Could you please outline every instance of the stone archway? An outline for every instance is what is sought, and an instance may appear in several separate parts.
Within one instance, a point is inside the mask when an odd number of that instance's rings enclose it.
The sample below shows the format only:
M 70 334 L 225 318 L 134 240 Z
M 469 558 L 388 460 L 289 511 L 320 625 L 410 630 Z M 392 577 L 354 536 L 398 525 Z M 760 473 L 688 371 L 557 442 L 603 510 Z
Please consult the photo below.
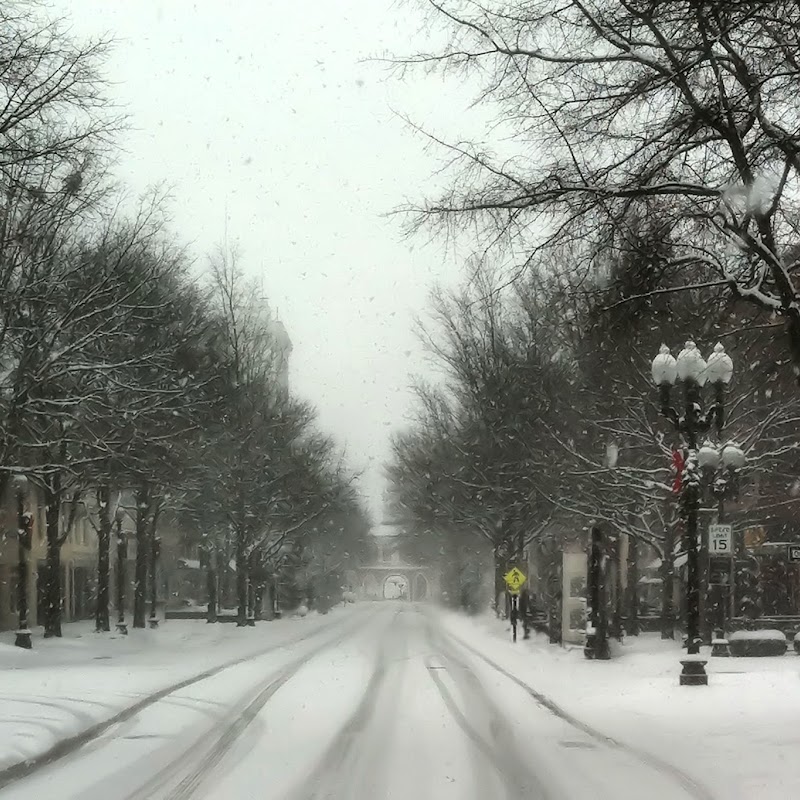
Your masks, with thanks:
M 394 566 L 381 564 L 374 566 L 362 567 L 352 573 L 351 580 L 359 599 L 368 600 L 378 600 L 401 599 L 412 602 L 432 600 L 438 598 L 439 586 L 437 574 L 428 568 L 402 564 Z
M 383 598 L 389 600 L 409 600 L 411 596 L 411 584 L 407 576 L 403 574 L 390 574 L 385 579 L 383 583 Z

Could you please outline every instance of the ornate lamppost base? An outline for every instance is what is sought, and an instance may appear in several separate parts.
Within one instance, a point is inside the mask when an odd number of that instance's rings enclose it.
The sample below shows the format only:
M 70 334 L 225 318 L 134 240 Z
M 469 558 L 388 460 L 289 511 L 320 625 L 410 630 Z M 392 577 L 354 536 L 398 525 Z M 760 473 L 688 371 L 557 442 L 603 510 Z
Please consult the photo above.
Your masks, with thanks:
M 680 661 L 683 668 L 680 677 L 680 686 L 708 685 L 708 676 L 705 670 L 706 660 L 687 659 Z
M 27 629 L 21 629 L 16 631 L 15 638 L 15 646 L 25 649 L 32 649 L 31 631 Z

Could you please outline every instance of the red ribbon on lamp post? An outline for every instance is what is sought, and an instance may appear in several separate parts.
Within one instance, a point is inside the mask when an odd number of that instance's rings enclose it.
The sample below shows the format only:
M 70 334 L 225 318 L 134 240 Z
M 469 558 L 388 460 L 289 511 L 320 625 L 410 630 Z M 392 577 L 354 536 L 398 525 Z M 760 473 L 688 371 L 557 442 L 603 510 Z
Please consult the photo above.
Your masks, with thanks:
M 676 449 L 672 451 L 672 464 L 676 474 L 673 482 L 672 491 L 673 493 L 678 494 L 682 487 L 682 478 L 686 460 L 683 451 L 680 449 Z

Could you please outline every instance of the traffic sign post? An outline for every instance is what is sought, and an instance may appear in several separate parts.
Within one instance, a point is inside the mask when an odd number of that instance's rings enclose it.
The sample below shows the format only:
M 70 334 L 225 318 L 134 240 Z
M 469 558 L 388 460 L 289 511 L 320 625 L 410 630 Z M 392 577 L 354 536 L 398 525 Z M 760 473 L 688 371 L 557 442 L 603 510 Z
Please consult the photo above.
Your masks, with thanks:
M 517 639 L 517 623 L 519 611 L 519 597 L 520 591 L 527 579 L 524 573 L 515 566 L 504 575 L 504 579 L 510 599 L 510 614 L 512 629 L 512 639 L 515 643 Z
M 723 640 L 727 627 L 727 620 L 733 617 L 735 612 L 735 551 L 733 539 L 733 525 L 725 523 L 709 524 L 708 533 L 708 552 L 711 557 L 711 561 L 709 565 L 709 589 L 719 593 L 719 602 L 721 606 L 721 626 L 715 637 Z M 728 563 L 723 567 L 719 559 L 725 559 Z

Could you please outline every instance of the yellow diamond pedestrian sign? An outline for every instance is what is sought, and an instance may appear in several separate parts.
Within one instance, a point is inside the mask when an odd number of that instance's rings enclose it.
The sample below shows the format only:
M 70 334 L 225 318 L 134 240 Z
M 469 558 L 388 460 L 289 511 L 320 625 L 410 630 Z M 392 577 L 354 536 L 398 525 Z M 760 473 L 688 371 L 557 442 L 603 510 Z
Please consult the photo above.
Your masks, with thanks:
M 514 567 L 504 575 L 504 579 L 511 593 L 518 593 L 526 580 L 526 576 L 518 568 Z

